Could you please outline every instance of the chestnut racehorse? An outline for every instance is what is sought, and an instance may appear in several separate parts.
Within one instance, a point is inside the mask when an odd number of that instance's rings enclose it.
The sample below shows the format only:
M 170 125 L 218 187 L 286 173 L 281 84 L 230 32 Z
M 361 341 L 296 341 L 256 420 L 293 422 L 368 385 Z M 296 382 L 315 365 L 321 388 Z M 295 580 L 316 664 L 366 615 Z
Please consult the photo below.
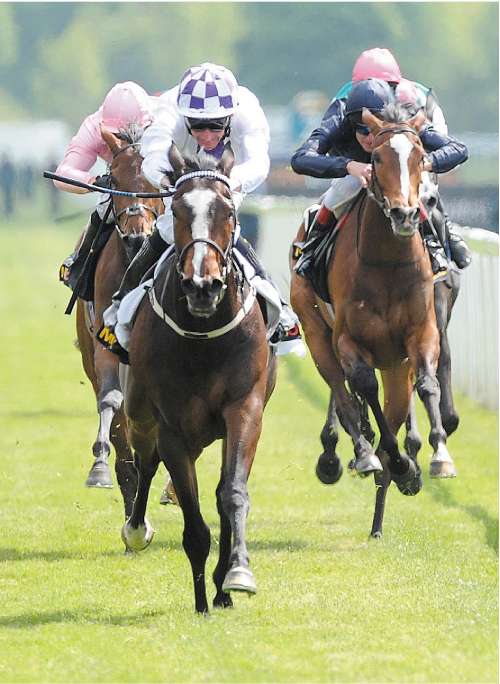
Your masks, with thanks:
M 421 112 L 410 120 L 404 120 L 404 112 L 393 106 L 384 112 L 385 122 L 365 110 L 362 117 L 375 139 L 372 155 L 372 181 L 367 193 L 362 193 L 339 233 L 328 275 L 328 289 L 334 312 L 333 317 L 326 304 L 315 295 L 309 282 L 293 272 L 291 283 L 291 302 L 301 321 L 307 342 L 319 372 L 332 389 L 328 419 L 321 438 L 328 438 L 329 423 L 334 429 L 334 411 L 353 441 L 355 456 L 352 466 L 362 477 L 374 472 L 377 488 L 376 505 L 371 534 L 376 537 L 381 535 L 386 491 L 392 479 L 405 495 L 416 495 L 422 486 L 421 474 L 415 454 L 400 452 L 396 435 L 409 414 L 414 383 L 432 424 L 429 439 L 434 451 L 432 463 L 451 463 L 439 409 L 440 389 L 436 374 L 439 355 L 439 332 L 436 324 L 433 277 L 430 261 L 419 231 L 419 189 L 425 152 L 417 133 L 426 121 Z M 342 468 L 337 453 L 324 453 L 318 462 L 317 473 L 325 482 L 335 482 L 341 476 Z M 374 434 L 362 409 L 365 400 L 371 408 L 380 432 L 380 441 L 375 453 L 372 447 Z M 375 368 L 380 369 L 384 392 L 384 410 L 379 401 Z M 302 225 L 296 240 L 304 239 Z
M 122 408 L 123 396 L 119 381 L 119 358 L 104 348 L 96 339 L 94 333 L 101 327 L 104 310 L 110 305 L 113 293 L 118 289 L 125 270 L 147 235 L 151 233 L 157 216 L 165 210 L 161 199 L 138 199 L 112 195 L 112 210 L 116 228 L 98 257 L 94 283 L 94 301 L 90 304 L 78 299 L 76 323 L 78 340 L 85 372 L 92 384 L 96 396 L 99 419 L 98 435 L 93 445 L 94 462 L 86 482 L 88 487 L 112 487 L 112 481 L 108 463 L 112 443 L 116 451 L 115 471 L 125 504 L 126 515 L 130 515 L 137 484 L 137 477 L 130 448 L 128 444 L 126 420 Z M 102 136 L 113 155 L 110 171 L 114 189 L 137 192 L 155 192 L 156 190 L 141 174 L 142 157 L 138 151 L 143 129 L 134 125 L 116 135 L 102 127 Z
M 247 482 L 261 431 L 263 411 L 274 387 L 276 374 L 276 358 L 266 340 L 266 326 L 255 293 L 243 276 L 232 254 L 236 227 L 236 220 L 228 176 L 234 162 L 233 150 L 226 148 L 219 163 L 203 161 L 202 167 L 187 163 L 173 145 L 170 156 L 176 188 L 172 203 L 174 220 L 175 252 L 161 263 L 148 297 L 142 300 L 131 335 L 129 349 L 130 366 L 125 369 L 125 407 L 139 475 L 139 484 L 132 514 L 121 532 L 127 549 L 141 551 L 151 542 L 153 531 L 145 515 L 150 484 L 161 459 L 169 471 L 184 517 L 183 545 L 192 567 L 196 611 L 208 612 L 205 582 L 205 565 L 210 545 L 210 533 L 200 511 L 195 463 L 204 448 L 217 439 L 222 439 L 222 467 L 216 493 L 220 524 L 219 559 L 213 575 L 216 591 L 213 606 L 226 607 L 232 605 L 230 591 L 255 593 L 256 585 L 251 571 L 245 537 L 246 519 L 249 508 Z

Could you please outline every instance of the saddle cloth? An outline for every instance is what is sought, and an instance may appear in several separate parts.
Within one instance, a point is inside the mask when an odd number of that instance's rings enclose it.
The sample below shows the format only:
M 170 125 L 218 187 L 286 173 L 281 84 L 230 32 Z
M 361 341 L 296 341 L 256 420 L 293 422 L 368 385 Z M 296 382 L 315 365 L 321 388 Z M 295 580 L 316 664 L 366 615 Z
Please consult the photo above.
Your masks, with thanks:
M 252 285 L 265 302 L 267 315 L 267 340 L 271 338 L 279 322 L 282 310 L 282 304 L 279 292 L 270 282 L 257 275 L 253 267 L 235 247 L 233 253 L 248 282 Z M 115 334 L 121 346 L 128 351 L 130 335 L 138 308 L 144 296 L 153 285 L 153 278 L 149 278 L 126 295 L 120 304 L 117 315 L 117 323 L 115 327 Z M 156 277 L 163 262 L 174 254 L 175 246 L 171 245 L 160 258 L 154 270 L 154 277 Z

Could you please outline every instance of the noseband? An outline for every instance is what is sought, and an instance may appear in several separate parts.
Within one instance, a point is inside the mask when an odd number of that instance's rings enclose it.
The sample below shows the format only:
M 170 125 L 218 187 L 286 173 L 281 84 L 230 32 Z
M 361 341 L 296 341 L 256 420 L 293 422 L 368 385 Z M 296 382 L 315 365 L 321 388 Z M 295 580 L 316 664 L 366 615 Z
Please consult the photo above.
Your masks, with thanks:
M 113 195 L 111 199 L 113 216 L 117 232 L 122 239 L 127 235 L 121 227 L 118 220 L 124 215 L 127 217 L 125 224 L 130 216 L 145 216 L 145 212 L 149 212 L 153 216 L 153 221 L 157 221 L 158 214 L 152 207 L 148 206 L 143 203 L 137 202 L 116 213 Z M 113 155 L 113 159 L 115 159 L 122 153 L 131 148 L 136 148 L 140 146 L 141 142 L 133 142 L 120 149 L 120 150 Z
M 371 181 L 370 185 L 367 189 L 367 194 L 377 205 L 381 210 L 386 218 L 390 218 L 390 205 L 388 199 L 384 194 L 381 186 L 376 174 L 375 164 L 372 163 L 372 168 Z M 380 131 L 374 136 L 374 140 L 387 133 L 391 133 L 391 138 L 393 134 L 403 133 L 410 133 L 418 137 L 417 131 L 407 126 L 396 126 L 385 128 Z

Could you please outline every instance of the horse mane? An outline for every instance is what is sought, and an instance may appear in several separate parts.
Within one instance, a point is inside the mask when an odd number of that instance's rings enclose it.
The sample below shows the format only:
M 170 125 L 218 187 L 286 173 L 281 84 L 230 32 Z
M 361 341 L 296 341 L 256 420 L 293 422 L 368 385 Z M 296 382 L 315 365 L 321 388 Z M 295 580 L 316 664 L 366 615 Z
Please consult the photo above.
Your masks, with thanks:
M 137 123 L 130 123 L 126 128 L 122 128 L 116 133 L 116 137 L 130 144 L 136 143 L 140 141 L 143 135 L 145 129 Z
M 193 171 L 196 170 L 208 170 L 215 171 L 220 160 L 209 154 L 202 149 L 200 149 L 196 157 L 185 157 L 185 161 L 188 168 Z
M 402 123 L 409 120 L 411 118 L 412 114 L 409 109 L 400 103 L 389 103 L 384 107 L 380 113 L 381 118 L 386 122 L 391 123 Z

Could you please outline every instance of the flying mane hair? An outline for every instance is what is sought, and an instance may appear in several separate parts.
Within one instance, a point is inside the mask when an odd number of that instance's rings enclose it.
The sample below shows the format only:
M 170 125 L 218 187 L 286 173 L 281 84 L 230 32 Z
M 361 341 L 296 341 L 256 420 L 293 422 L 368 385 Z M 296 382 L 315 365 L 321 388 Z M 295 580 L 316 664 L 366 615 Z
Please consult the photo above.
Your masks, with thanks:
M 119 129 L 116 136 L 120 139 L 131 144 L 139 142 L 142 138 L 144 132 L 144 128 L 138 124 L 134 123 L 130 123 L 127 127 Z
M 392 123 L 400 123 L 404 122 L 408 120 L 414 115 L 415 111 L 410 111 L 408 107 L 399 103 L 389 103 L 384 107 L 380 113 L 380 118 L 387 122 Z

